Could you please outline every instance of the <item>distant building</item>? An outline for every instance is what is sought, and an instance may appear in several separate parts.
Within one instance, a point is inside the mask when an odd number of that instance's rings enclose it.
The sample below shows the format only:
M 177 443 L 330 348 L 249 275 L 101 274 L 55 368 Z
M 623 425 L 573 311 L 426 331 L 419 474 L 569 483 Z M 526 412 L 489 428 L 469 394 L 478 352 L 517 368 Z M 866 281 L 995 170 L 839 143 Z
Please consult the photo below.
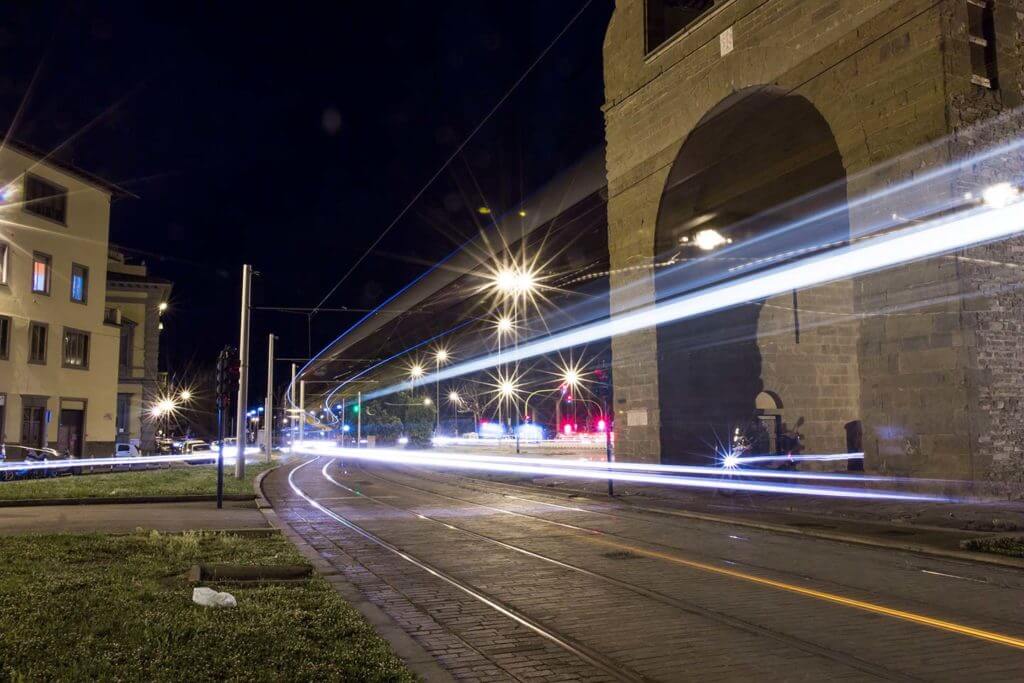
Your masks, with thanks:
M 0 441 L 6 444 L 56 448 L 59 452 L 82 456 L 111 455 L 115 439 L 119 329 L 105 314 L 105 302 L 110 205 L 113 198 L 126 194 L 117 187 L 80 170 L 46 158 L 27 147 L 9 142 L 0 145 Z
M 146 419 L 145 412 L 156 400 L 163 382 L 158 368 L 161 304 L 166 304 L 172 285 L 169 281 L 148 275 L 146 263 L 132 264 L 116 246 L 111 246 L 107 264 L 107 317 L 119 325 L 120 339 L 117 373 L 116 438 L 117 442 L 136 443 L 145 451 L 153 450 L 156 421 Z

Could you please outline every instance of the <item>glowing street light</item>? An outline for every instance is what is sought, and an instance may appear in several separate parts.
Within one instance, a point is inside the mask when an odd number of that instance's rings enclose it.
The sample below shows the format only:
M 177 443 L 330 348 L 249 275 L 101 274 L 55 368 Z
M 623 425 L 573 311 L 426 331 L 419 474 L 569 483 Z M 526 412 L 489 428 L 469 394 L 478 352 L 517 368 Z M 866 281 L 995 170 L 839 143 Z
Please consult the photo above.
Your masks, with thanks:
M 499 334 L 499 335 L 511 333 L 514 327 L 512 318 L 506 315 L 497 319 L 496 324 L 496 328 Z
M 429 406 L 433 404 L 433 400 L 428 397 L 425 397 L 423 401 L 423 405 L 425 406 Z
M 424 369 L 422 365 L 418 363 L 412 365 L 409 369 L 409 374 L 410 378 L 414 380 L 422 377 L 424 373 Z
M 461 397 L 457 391 L 454 390 L 449 392 L 448 397 L 448 403 L 455 405 L 459 405 L 461 402 Z
M 189 389 L 185 389 L 180 392 L 179 397 L 181 401 L 186 402 L 192 399 L 192 393 Z
M 164 302 L 160 302 L 157 307 L 159 312 L 161 313 L 165 312 L 168 308 L 168 304 L 165 300 Z

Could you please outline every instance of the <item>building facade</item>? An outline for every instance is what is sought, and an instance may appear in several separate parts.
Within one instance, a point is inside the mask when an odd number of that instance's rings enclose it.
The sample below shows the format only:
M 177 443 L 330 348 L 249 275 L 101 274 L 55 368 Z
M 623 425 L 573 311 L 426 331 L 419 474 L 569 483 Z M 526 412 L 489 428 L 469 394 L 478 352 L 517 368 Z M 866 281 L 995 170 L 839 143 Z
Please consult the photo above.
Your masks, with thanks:
M 126 443 L 133 443 L 146 452 L 154 450 L 156 421 L 148 418 L 147 408 L 154 405 L 160 392 L 159 353 L 161 314 L 167 303 L 172 286 L 171 282 L 149 275 L 146 263 L 131 263 L 124 253 L 115 247 L 111 247 L 107 264 L 107 316 L 119 325 L 119 349 L 117 373 L 116 441 Z
M 1022 99 L 1022 3 L 1012 0 L 618 0 L 604 45 L 609 226 L 613 314 L 666 297 L 670 290 L 656 275 L 667 252 L 681 259 L 701 229 L 751 241 L 779 224 L 794 224 L 818 210 L 948 163 L 987 143 L 1020 135 L 1016 119 L 979 129 L 976 125 L 1019 107 Z M 976 479 L 1024 447 L 1024 355 L 1021 338 L 1024 303 L 1016 293 L 1024 247 L 1017 239 L 850 280 L 761 301 L 694 320 L 641 331 L 613 339 L 617 447 L 624 460 L 709 462 L 737 424 L 757 419 L 780 435 L 790 428 L 802 433 L 809 453 L 864 451 L 868 470 Z M 988 178 L 994 181 L 1021 168 L 1019 156 L 1009 155 L 967 168 L 943 190 L 951 200 Z M 827 227 L 828 235 L 798 235 L 803 241 L 850 241 L 877 218 L 850 206 Z M 695 269 L 669 285 L 680 288 L 706 274 Z
M 0 379 L 0 438 L 5 444 L 53 448 L 64 455 L 89 456 L 112 454 L 115 435 L 119 330 L 105 315 L 105 302 L 109 221 L 111 198 L 120 192 L 117 188 L 76 169 L 43 160 L 39 154 L 7 142 L 0 149 Z

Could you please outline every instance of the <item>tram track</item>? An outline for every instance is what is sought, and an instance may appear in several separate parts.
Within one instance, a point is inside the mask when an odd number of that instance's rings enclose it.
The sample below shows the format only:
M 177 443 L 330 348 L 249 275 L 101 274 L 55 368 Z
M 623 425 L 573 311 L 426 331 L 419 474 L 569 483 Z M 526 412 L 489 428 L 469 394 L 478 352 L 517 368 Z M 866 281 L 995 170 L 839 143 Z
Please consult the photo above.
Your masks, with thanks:
M 288 482 L 292 490 L 313 507 L 373 544 L 384 549 L 517 623 L 599 670 L 620 681 L 640 682 L 648 679 L 632 669 L 619 664 L 602 654 L 552 629 L 481 591 L 467 582 L 461 580 L 389 542 L 319 502 L 304 491 L 294 481 L 294 474 L 319 459 L 312 459 L 290 470 L 288 477 Z
M 628 591 L 634 594 L 693 616 L 713 621 L 724 626 L 787 645 L 885 680 L 907 681 L 920 680 L 901 672 L 869 662 L 860 658 L 755 624 L 737 617 L 677 598 L 632 582 L 626 581 L 495 538 L 471 530 L 401 506 L 355 489 L 338 481 L 328 473 L 329 467 L 337 461 L 331 460 L 322 467 L 321 473 L 329 482 L 354 495 L 384 507 L 406 513 L 418 519 L 440 525 L 474 539 Z M 605 532 L 507 510 L 443 494 L 395 481 L 371 471 L 360 463 L 359 471 L 386 484 L 511 515 L 548 523 L 579 532 L 607 536 L 614 536 Z

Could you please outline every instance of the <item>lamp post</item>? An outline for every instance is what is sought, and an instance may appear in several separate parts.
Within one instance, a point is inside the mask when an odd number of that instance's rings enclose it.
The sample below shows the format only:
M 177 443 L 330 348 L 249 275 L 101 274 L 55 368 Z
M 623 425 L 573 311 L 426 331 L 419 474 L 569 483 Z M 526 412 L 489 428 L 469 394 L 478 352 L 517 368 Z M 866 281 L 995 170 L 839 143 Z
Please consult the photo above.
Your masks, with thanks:
M 435 411 L 436 415 L 435 436 L 440 436 L 440 404 L 439 381 L 438 376 L 440 365 L 449 360 L 449 352 L 443 347 L 437 349 L 434 354 L 435 362 Z
M 458 425 L 459 417 L 458 419 L 459 406 L 461 402 L 461 398 L 459 394 L 456 390 L 451 390 L 448 395 L 448 402 L 454 407 L 454 428 L 455 436 L 458 436 Z M 438 406 L 438 410 L 440 410 L 440 406 Z

